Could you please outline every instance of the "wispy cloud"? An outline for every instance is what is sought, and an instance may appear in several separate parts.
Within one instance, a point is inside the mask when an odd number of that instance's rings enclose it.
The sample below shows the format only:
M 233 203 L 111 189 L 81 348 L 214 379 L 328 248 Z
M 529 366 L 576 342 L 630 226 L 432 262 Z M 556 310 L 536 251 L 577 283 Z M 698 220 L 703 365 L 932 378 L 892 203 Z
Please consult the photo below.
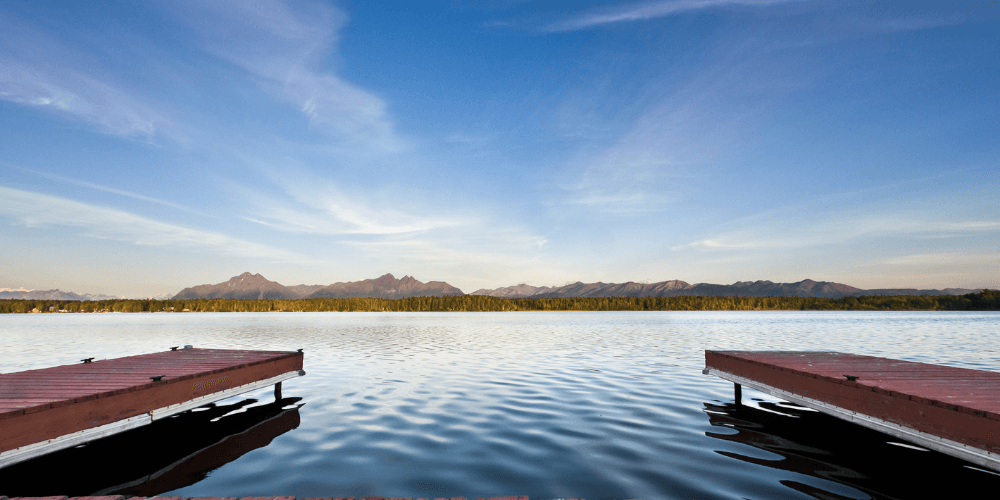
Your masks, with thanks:
M 353 204 L 349 200 L 331 198 L 326 206 L 318 210 L 310 210 L 306 207 L 289 208 L 270 201 L 264 205 L 268 207 L 255 216 L 243 218 L 249 221 L 268 226 L 281 231 L 331 235 L 388 235 L 415 232 L 448 225 L 448 221 L 434 221 L 392 211 L 377 212 L 360 205 Z
M 547 32 L 562 32 L 582 30 L 604 25 L 640 21 L 663 17 L 679 12 L 701 9 L 726 5 L 754 5 L 758 6 L 786 2 L 791 0 L 675 0 L 669 1 L 647 2 L 622 6 L 610 9 L 604 9 L 586 13 L 555 22 L 542 29 Z
M 857 29 L 857 15 L 847 22 L 838 13 L 833 26 L 845 28 L 839 31 L 825 26 L 827 19 L 805 28 L 788 29 L 786 24 L 762 24 L 762 29 L 730 30 L 700 59 L 704 61 L 687 71 L 665 70 L 652 87 L 638 92 L 635 102 L 622 102 L 617 86 L 610 84 L 608 93 L 579 96 L 565 101 L 562 110 L 570 131 L 583 131 L 591 149 L 567 160 L 566 174 L 557 182 L 563 193 L 561 208 L 574 207 L 602 213 L 639 216 L 663 211 L 689 200 L 699 180 L 715 179 L 728 183 L 721 175 L 745 179 L 746 172 L 728 172 L 743 161 L 756 142 L 763 142 L 775 116 L 787 112 L 787 101 L 821 85 L 831 68 L 816 64 L 800 44 L 805 40 L 830 42 L 834 33 L 837 40 L 865 32 Z M 720 0 L 680 1 L 628 5 L 574 17 L 553 26 L 564 30 L 648 19 L 684 10 L 730 5 L 761 5 L 781 2 L 733 2 Z M 615 141 L 608 141 L 609 130 L 623 127 L 601 127 L 610 121 L 593 112 L 593 102 L 614 102 L 622 108 L 629 104 L 642 111 Z M 751 248 L 778 245 L 782 238 L 736 238 L 733 234 L 729 238 L 711 237 L 693 246 L 705 249 L 729 247 Z M 593 144 L 611 143 L 594 155 Z
M 369 192 L 369 199 L 349 195 L 331 181 L 311 176 L 300 171 L 294 177 L 310 179 L 306 182 L 277 179 L 290 200 L 280 200 L 274 197 L 255 193 L 250 197 L 258 201 L 258 206 L 253 215 L 245 219 L 283 231 L 331 235 L 393 235 L 472 225 L 477 222 L 470 216 L 434 215 L 413 206 L 396 196 L 386 193 Z M 376 202 L 368 200 L 376 197 L 380 200 Z
M 666 185 L 671 177 L 684 174 L 685 168 L 703 158 L 691 149 L 696 142 L 687 137 L 696 126 L 695 118 L 689 115 L 687 105 L 675 109 L 672 99 L 655 106 L 636 121 L 633 126 L 614 143 L 598 154 L 583 158 L 582 169 L 575 167 L 560 184 L 567 205 L 598 212 L 623 215 L 655 212 L 663 209 L 673 200 Z M 569 163 L 578 164 L 574 158 Z
M 983 254 L 952 252 L 943 252 L 941 253 L 928 253 L 898 256 L 887 259 L 883 261 L 884 264 L 904 266 L 923 266 L 944 265 L 967 264 L 984 263 L 991 262 L 995 263 L 998 258 L 996 254 Z
M 877 22 L 876 27 L 890 31 L 913 31 L 961 24 L 967 20 L 966 16 L 959 14 L 949 14 L 949 15 L 927 16 L 915 16 L 899 17 Z
M 0 15 L 0 32 L 5 33 L 0 39 L 0 99 L 62 115 L 91 124 L 101 132 L 124 136 L 153 136 L 168 120 L 134 93 L 108 82 L 95 73 L 97 65 L 74 47 L 57 41 L 39 31 L 26 22 L 14 19 L 8 15 Z
M 744 239 L 735 237 L 731 235 L 716 237 L 717 238 L 704 239 L 685 244 L 672 247 L 671 249 L 675 251 L 688 248 L 713 250 L 715 249 L 736 250 L 774 248 L 793 246 L 794 242 L 787 240 L 783 241 L 779 240 Z
M 31 227 L 63 226 L 81 228 L 84 235 L 95 238 L 116 240 L 144 246 L 161 246 L 181 248 L 197 251 L 208 251 L 220 255 L 246 257 L 301 264 L 316 261 L 311 258 L 292 252 L 246 241 L 220 234 L 165 223 L 122 211 L 94 206 L 62 198 L 0 186 L 0 215 L 12 219 L 17 223 Z
M 97 190 L 156 204 L 191 213 L 203 216 L 210 216 L 210 215 L 176 203 L 124 190 L 104 186 L 50 173 L 14 166 L 14 168 L 39 176 L 49 179 L 67 183 L 91 189 Z
M 871 236 L 905 235 L 910 237 L 923 238 L 929 237 L 942 238 L 971 233 L 1000 231 L 1000 222 L 988 221 L 966 221 L 924 220 L 899 216 L 895 217 L 815 220 L 811 224 L 791 223 L 787 221 L 760 221 L 751 228 L 730 232 L 672 247 L 673 252 L 688 249 L 704 251 L 743 250 L 774 250 L 846 243 L 854 239 Z
M 770 103 L 757 88 L 778 85 L 790 87 L 802 84 L 796 80 L 781 81 L 782 72 L 772 76 L 773 81 L 762 81 L 754 69 L 774 63 L 762 52 L 739 47 L 697 71 L 690 78 L 665 89 L 650 90 L 644 100 L 644 110 L 616 140 L 597 154 L 586 151 L 569 161 L 573 166 L 560 184 L 569 205 L 587 207 L 600 212 L 624 214 L 645 214 L 662 210 L 681 199 L 688 180 L 706 175 L 716 161 L 756 130 L 755 123 Z
M 616 191 L 610 191 L 593 187 L 591 182 L 585 179 L 578 188 L 571 187 L 565 188 L 570 195 L 566 203 L 602 213 L 622 215 L 637 215 L 661 211 L 672 201 L 670 197 L 662 194 L 657 194 L 638 188 L 623 188 Z
M 263 87 L 273 91 L 294 103 L 313 123 L 329 130 L 339 137 L 381 151 L 398 151 L 406 144 L 395 132 L 383 99 L 323 68 L 323 63 L 336 48 L 338 33 L 347 20 L 347 15 L 337 8 L 323 4 L 306 2 L 291 4 L 276 0 L 267 0 L 249 3 L 234 0 L 213 2 L 190 1 L 175 5 L 175 12 L 199 33 L 207 51 L 251 73 Z

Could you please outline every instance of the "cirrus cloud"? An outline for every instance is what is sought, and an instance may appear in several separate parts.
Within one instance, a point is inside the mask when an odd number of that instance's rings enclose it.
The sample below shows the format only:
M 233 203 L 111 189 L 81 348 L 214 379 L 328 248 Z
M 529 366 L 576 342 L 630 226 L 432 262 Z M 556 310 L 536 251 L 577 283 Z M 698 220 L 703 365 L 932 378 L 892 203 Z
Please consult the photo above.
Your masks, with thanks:
M 142 246 L 165 246 L 182 248 L 195 251 L 207 251 L 221 255 L 258 258 L 294 263 L 315 262 L 312 258 L 292 252 L 231 237 L 226 235 L 165 223 L 123 211 L 90 205 L 62 198 L 0 186 L 0 215 L 11 219 L 16 223 L 31 227 L 68 226 L 80 229 L 83 235 L 95 238 L 123 241 Z
M 678 12 L 702 9 L 726 5 L 755 5 L 759 6 L 785 2 L 790 0 L 677 0 L 666 2 L 650 2 L 627 5 L 615 8 L 591 12 L 561 20 L 546 26 L 542 31 L 551 32 L 564 32 L 582 30 L 604 25 L 640 21 L 667 16 Z
M 202 49 L 250 73 L 260 86 L 295 104 L 314 124 L 331 132 L 335 136 L 376 151 L 395 152 L 405 148 L 405 141 L 396 134 L 384 100 L 373 93 L 347 81 L 324 67 L 323 62 L 336 47 L 340 30 L 347 21 L 347 15 L 339 9 L 325 4 L 305 2 L 292 4 L 278 0 L 266 0 L 257 2 L 222 1 L 210 2 L 191 1 L 173 5 L 173 12 L 196 32 L 202 43 Z

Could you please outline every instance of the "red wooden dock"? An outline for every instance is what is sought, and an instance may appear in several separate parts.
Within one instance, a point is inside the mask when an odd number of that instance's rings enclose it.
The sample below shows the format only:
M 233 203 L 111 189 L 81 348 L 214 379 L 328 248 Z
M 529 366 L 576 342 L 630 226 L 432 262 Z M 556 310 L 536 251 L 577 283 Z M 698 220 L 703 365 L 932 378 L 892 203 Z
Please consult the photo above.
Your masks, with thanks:
M 148 500 L 194 500 L 296 500 L 295 496 L 257 497 L 190 497 L 172 496 L 150 497 L 128 497 L 120 495 L 113 496 L 87 496 L 75 497 L 59 496 L 37 497 L 12 497 L 0 496 L 0 500 Z M 371 496 L 367 497 L 357 497 L 357 500 L 412 500 L 412 497 L 392 497 Z M 300 500 L 355 500 L 355 497 L 309 497 Z M 501 496 L 499 497 L 490 497 L 488 500 L 529 500 L 528 496 Z M 437 498 L 433 500 L 466 500 L 466 497 L 452 497 L 450 498 Z M 419 498 L 416 500 L 431 500 L 428 498 Z M 482 497 L 475 500 L 487 500 Z
M 735 383 L 738 404 L 741 384 L 780 398 L 883 432 L 918 445 L 957 457 L 1000 472 L 1000 373 L 836 352 L 794 351 L 706 351 L 704 374 L 715 375 Z
M 144 425 L 165 417 L 237 395 L 273 385 L 280 398 L 280 382 L 306 373 L 302 370 L 304 354 L 297 352 L 196 349 L 186 345 L 184 349 L 76 364 L 0 375 L 0 467 Z
M 296 500 L 295 496 L 257 497 L 192 497 L 170 496 L 148 497 L 128 497 L 120 495 L 113 496 L 87 496 L 75 497 L 59 496 L 37 497 L 12 497 L 0 496 L 0 500 L 274 500 Z M 392 497 L 371 496 L 367 497 L 357 497 L 357 500 L 413 500 L 412 497 Z M 309 497 L 300 500 L 355 500 L 355 497 Z M 490 497 L 488 500 L 529 500 L 528 496 L 500 496 L 498 497 Z M 466 500 L 466 497 L 451 497 L 449 498 L 437 498 L 433 500 Z M 416 500 L 431 500 L 428 498 L 419 498 Z M 487 500 L 486 498 L 478 498 L 475 500 Z

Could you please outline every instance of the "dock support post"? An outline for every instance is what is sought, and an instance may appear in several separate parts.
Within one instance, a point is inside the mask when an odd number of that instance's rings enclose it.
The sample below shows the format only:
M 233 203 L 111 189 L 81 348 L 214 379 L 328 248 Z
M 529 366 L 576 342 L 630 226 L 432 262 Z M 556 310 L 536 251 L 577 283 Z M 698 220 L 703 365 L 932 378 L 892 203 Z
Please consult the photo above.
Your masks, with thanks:
M 735 404 L 738 406 L 742 405 L 741 404 L 741 395 L 742 397 L 741 385 L 737 383 L 734 383 L 734 394 Z
M 282 384 L 281 382 L 277 382 L 274 387 L 274 393 L 275 399 L 276 401 L 282 399 L 281 388 Z

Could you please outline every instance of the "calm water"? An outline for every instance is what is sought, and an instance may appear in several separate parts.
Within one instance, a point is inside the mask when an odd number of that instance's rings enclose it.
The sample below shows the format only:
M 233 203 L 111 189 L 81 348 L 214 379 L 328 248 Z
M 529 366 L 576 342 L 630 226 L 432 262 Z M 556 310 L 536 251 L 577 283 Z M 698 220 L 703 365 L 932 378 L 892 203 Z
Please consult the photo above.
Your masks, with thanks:
M 164 494 L 174 496 L 389 496 L 424 497 L 527 495 L 534 499 L 563 497 L 673 499 L 941 498 L 1000 491 L 1000 476 L 938 453 L 895 444 L 893 439 L 745 388 L 743 408 L 733 407 L 733 384 L 701 373 L 705 349 L 786 350 L 835 350 L 1000 372 L 1000 313 L 851 312 L 536 312 L 528 313 L 349 313 L 6 315 L 0 317 L 0 373 L 158 351 L 184 344 L 215 348 L 305 350 L 305 376 L 285 382 L 281 402 L 268 389 L 239 397 L 128 433 L 0 470 L 0 495 Z

